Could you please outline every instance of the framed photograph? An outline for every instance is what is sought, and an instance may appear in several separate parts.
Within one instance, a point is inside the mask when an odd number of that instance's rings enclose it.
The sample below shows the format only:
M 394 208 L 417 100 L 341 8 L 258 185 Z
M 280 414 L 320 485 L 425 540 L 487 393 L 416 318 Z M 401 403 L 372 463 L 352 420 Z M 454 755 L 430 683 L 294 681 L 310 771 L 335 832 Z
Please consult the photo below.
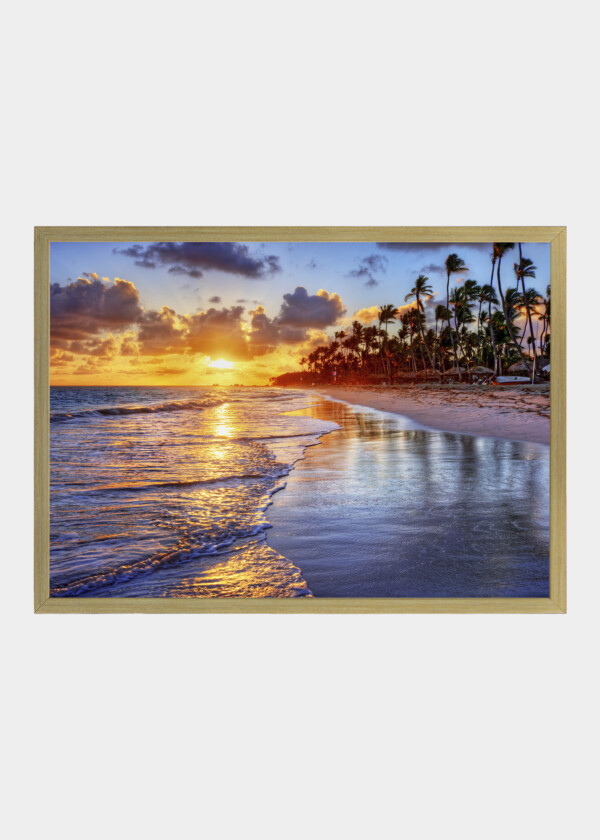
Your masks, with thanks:
M 566 403 L 566 231 L 565 227 L 365 228 L 115 228 L 50 227 L 35 229 L 35 545 L 34 598 L 36 612 L 433 612 L 555 613 L 566 611 L 565 407 Z

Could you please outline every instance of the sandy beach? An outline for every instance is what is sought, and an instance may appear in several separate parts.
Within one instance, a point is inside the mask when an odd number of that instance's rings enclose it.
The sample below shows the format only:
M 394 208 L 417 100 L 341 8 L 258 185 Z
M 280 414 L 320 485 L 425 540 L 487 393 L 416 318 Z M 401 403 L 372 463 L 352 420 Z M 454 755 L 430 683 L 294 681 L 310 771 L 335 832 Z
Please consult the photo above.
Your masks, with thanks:
M 336 387 L 318 386 L 315 390 L 319 393 L 355 405 L 360 405 L 406 416 L 424 426 L 439 430 L 546 444 L 550 444 L 550 387 L 544 386 L 503 388 L 465 386 L 461 387 L 417 386 L 398 387 Z

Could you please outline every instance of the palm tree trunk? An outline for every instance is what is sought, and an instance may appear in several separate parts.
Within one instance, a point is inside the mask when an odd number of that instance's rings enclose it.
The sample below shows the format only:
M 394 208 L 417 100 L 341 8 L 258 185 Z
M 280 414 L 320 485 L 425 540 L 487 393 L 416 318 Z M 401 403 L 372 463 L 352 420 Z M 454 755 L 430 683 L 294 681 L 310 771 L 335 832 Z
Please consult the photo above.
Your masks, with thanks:
M 419 316 L 419 329 L 421 337 L 422 342 L 425 347 L 429 361 L 433 369 L 433 363 L 432 359 L 431 354 L 425 340 L 423 332 L 423 326 Z M 421 307 L 420 298 L 418 294 L 416 295 L 417 311 L 417 315 L 420 316 L 421 311 Z
M 533 328 L 529 302 L 526 296 L 526 291 L 523 273 L 521 272 L 521 280 L 523 296 L 526 308 L 529 329 L 532 342 L 533 352 L 532 375 L 531 379 L 533 385 L 535 378 L 537 370 L 537 354 L 536 343 Z M 519 249 L 520 267 L 522 263 L 522 246 L 519 242 Z
M 459 377 L 459 381 L 462 382 L 462 377 L 459 370 L 458 359 L 450 322 L 450 315 L 448 315 L 448 325 L 455 363 Z M 450 272 L 447 272 L 447 304 L 446 308 L 449 313 L 449 290 Z
M 500 271 L 502 256 L 498 256 L 497 276 L 498 286 L 500 294 L 504 316 L 507 329 L 514 345 L 525 364 L 527 365 L 528 360 L 518 342 L 515 336 L 512 325 L 509 318 L 504 295 L 501 284 Z

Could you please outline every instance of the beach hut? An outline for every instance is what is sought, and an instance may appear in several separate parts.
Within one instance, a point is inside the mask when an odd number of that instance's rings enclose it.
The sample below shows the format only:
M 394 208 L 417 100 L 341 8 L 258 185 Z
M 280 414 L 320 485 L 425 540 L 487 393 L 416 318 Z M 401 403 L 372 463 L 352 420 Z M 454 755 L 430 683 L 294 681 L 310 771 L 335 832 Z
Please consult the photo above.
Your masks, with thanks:
M 531 365 L 526 363 L 522 360 L 519 361 L 508 368 L 508 373 L 515 374 L 524 373 L 531 374 Z
M 494 372 L 493 370 L 487 367 L 483 366 L 474 366 L 469 370 L 472 380 L 486 380 L 493 376 Z

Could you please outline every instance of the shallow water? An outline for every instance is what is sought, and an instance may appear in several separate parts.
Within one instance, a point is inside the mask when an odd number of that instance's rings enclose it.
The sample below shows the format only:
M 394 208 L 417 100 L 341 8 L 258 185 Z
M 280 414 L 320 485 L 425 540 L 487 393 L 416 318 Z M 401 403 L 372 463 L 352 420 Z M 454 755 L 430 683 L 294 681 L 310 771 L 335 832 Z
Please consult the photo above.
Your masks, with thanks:
M 430 430 L 400 416 L 328 400 L 300 414 L 322 418 L 340 425 L 343 430 L 323 439 L 323 444 L 294 469 L 285 492 L 276 496 L 268 518 L 274 526 L 268 537 L 269 544 L 299 566 L 313 596 L 386 597 L 549 597 L 549 446 Z

